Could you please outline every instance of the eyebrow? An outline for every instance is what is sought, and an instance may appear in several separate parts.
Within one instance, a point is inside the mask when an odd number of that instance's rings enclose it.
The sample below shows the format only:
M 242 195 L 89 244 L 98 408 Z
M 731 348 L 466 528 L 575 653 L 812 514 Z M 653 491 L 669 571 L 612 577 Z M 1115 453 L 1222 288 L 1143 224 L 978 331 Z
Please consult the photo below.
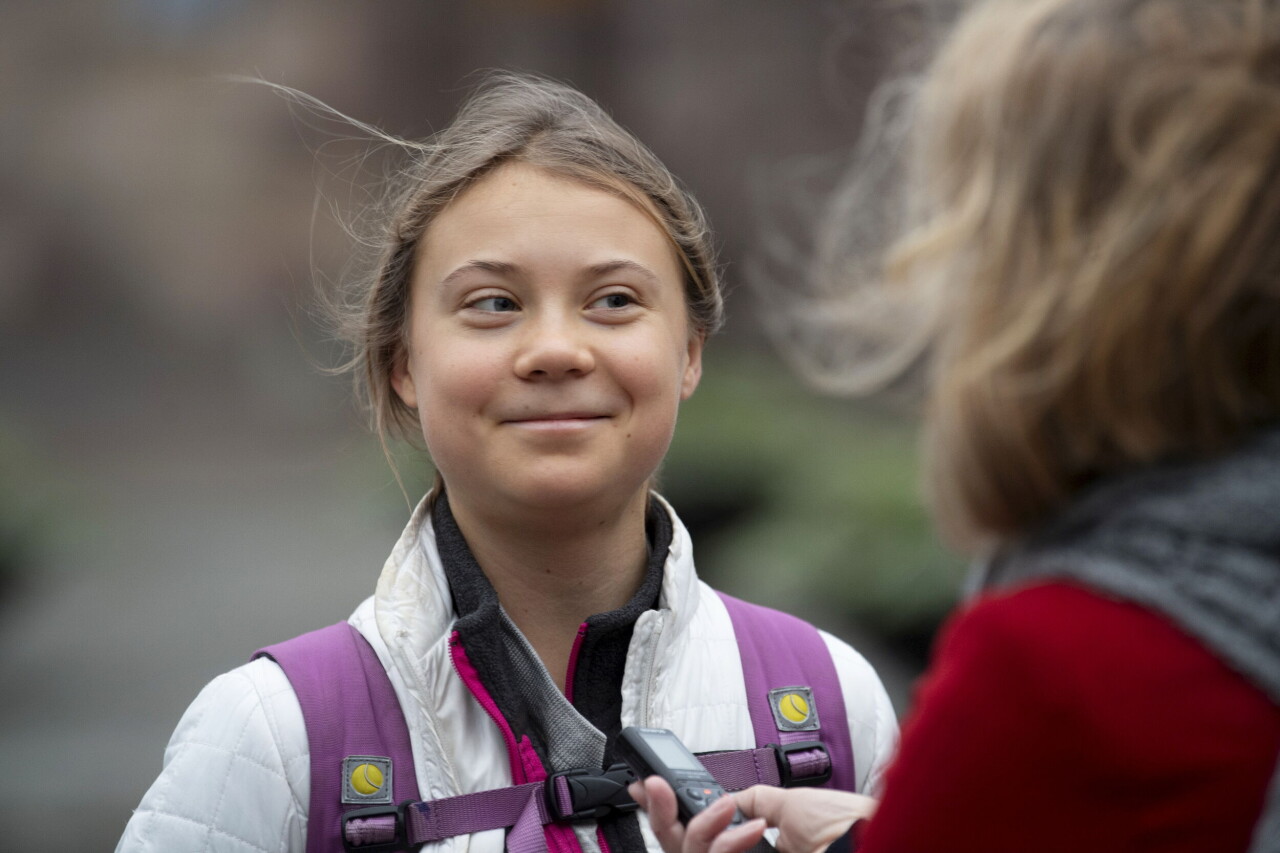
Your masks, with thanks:
M 447 285 L 453 282 L 469 273 L 479 271 L 508 277 L 518 269 L 514 264 L 498 261 L 476 259 L 467 262 L 452 271 L 441 280 L 440 285 Z
M 463 264 L 446 275 L 441 281 L 441 285 L 448 285 L 469 273 L 478 271 L 503 276 L 511 276 L 520 270 L 518 266 L 507 262 L 479 259 L 474 259 Z M 615 259 L 591 265 L 585 269 L 588 277 L 597 278 L 621 271 L 633 272 L 653 282 L 660 281 L 658 275 L 649 268 L 635 261 L 627 259 Z
M 647 267 L 637 262 L 626 259 L 616 259 L 592 265 L 586 269 L 592 277 L 602 277 L 618 271 L 626 271 L 636 273 L 653 282 L 660 281 L 658 275 Z

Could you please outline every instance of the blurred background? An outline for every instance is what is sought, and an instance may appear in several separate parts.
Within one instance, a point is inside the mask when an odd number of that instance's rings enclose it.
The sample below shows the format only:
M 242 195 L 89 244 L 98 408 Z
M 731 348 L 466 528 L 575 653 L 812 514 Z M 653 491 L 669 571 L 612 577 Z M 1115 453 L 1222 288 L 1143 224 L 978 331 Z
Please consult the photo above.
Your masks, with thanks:
M 341 279 L 353 247 L 342 223 L 357 220 L 387 156 L 346 129 L 292 108 L 266 88 L 226 80 L 243 74 L 294 87 L 399 136 L 422 137 L 445 125 L 481 69 L 538 71 L 579 86 L 640 136 L 703 201 L 717 230 L 731 293 L 727 331 L 710 345 L 703 386 L 684 409 L 662 486 L 693 530 L 702 574 L 737 595 L 800 613 L 856 644 L 882 672 L 901 714 L 939 619 L 954 599 L 958 564 L 934 542 L 918 496 L 914 421 L 898 408 L 822 398 L 806 390 L 767 342 L 743 277 L 779 198 L 802 211 L 809 203 L 788 175 L 823 176 L 850 148 L 872 85 L 910 41 L 877 3 L 762 0 L 393 0 L 371 3 L 150 0 L 0 2 L 0 585 L 0 799 L 6 803 L 0 849 L 110 849 L 160 765 L 167 736 L 200 686 L 265 644 L 344 618 L 368 594 L 410 508 L 351 400 L 347 381 L 324 373 L 341 355 L 310 311 L 313 282 Z M 413 499 L 429 479 L 425 461 L 398 448 Z

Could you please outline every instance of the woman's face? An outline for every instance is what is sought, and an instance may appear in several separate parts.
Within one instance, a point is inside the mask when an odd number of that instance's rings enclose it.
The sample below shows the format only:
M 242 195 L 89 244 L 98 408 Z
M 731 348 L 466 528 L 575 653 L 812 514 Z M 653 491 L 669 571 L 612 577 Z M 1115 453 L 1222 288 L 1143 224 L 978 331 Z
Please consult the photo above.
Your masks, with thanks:
M 495 170 L 450 204 L 429 226 L 420 245 L 411 284 L 406 360 L 393 374 L 393 386 L 406 404 L 418 410 L 427 447 L 449 490 L 451 504 L 485 514 L 551 510 L 622 511 L 640 501 L 672 438 L 679 403 L 693 393 L 701 374 L 701 336 L 690 334 L 680 262 L 668 237 L 650 217 L 623 198 L 524 164 L 511 164 Z

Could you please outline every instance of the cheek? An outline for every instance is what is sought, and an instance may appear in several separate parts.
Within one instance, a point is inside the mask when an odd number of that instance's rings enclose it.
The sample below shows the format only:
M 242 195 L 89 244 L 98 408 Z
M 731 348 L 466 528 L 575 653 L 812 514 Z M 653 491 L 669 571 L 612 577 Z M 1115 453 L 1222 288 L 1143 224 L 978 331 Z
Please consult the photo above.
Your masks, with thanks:
M 419 410 L 424 436 L 430 450 L 433 443 L 449 440 L 450 435 L 461 432 L 466 421 L 482 409 L 490 394 L 495 378 L 482 359 L 470 358 L 463 352 L 446 357 L 434 357 L 434 353 L 422 353 L 416 361 L 415 382 L 419 397 Z
M 687 357 L 685 349 L 673 340 L 664 339 L 659 346 L 651 346 L 644 352 L 638 352 L 626 361 L 627 383 L 636 397 L 642 397 L 666 408 L 678 408 L 682 395 Z

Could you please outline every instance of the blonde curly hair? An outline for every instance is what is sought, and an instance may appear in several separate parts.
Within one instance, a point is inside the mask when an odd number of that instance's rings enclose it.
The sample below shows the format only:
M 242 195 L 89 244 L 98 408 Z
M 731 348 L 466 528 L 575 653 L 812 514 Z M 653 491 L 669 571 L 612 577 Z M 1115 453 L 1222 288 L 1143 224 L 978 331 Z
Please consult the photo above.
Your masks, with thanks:
M 935 516 L 948 539 L 972 549 L 1020 535 L 1100 477 L 1170 458 L 1215 454 L 1280 417 L 1280 6 L 1276 0 L 982 0 L 963 15 L 918 85 L 907 87 L 905 226 L 872 273 L 840 276 L 840 253 L 858 258 L 858 194 L 835 195 L 846 216 L 832 216 L 825 233 L 847 232 L 829 243 L 825 268 L 834 308 L 823 311 L 806 302 L 815 341 L 835 342 L 848 357 L 820 366 L 829 386 L 859 393 L 910 371 L 925 378 L 927 479 Z

